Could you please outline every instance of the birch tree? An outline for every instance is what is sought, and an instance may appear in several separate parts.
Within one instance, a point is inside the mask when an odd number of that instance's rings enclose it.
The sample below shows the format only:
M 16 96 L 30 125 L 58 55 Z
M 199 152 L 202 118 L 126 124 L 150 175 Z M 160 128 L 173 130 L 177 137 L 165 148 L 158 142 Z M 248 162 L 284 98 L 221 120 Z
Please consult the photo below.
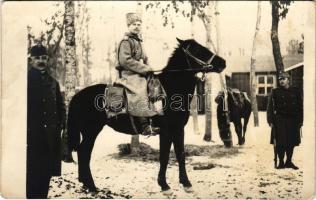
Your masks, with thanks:
M 31 26 L 27 26 L 28 52 L 32 46 L 39 43 L 46 47 L 49 58 L 49 62 L 47 68 L 48 73 L 58 80 L 61 85 L 64 85 L 64 79 L 65 75 L 63 67 L 63 48 L 61 42 L 63 38 L 64 26 L 64 19 L 63 10 L 58 3 L 54 4 L 57 9 L 55 13 L 51 16 L 43 20 L 44 26 L 45 24 L 45 29 L 40 33 L 34 33 Z
M 206 74 L 205 77 L 205 130 L 203 139 L 206 141 L 211 141 L 212 139 L 212 90 L 212 78 L 211 74 Z M 205 17 L 201 18 L 206 31 L 206 47 L 210 49 L 215 49 L 211 47 L 213 45 L 211 37 L 211 8 L 207 7 L 206 6 Z
M 193 130 L 195 134 L 199 135 L 200 133 L 198 122 L 198 116 L 199 102 L 199 98 L 197 92 L 197 85 L 195 88 L 195 91 L 191 102 L 190 109 L 193 121 Z M 195 21 L 193 16 L 191 23 L 191 36 L 194 40 L 195 36 L 195 31 L 194 33 L 195 25 Z
M 175 13 L 179 13 L 188 18 L 192 21 L 193 16 L 197 16 L 202 22 L 205 28 L 206 40 L 206 47 L 210 49 L 214 50 L 215 48 L 211 35 L 211 9 L 209 6 L 211 1 L 205 0 L 207 1 L 197 1 L 191 0 L 187 2 L 191 5 L 191 10 L 189 11 L 181 7 L 184 3 L 188 3 L 184 1 L 177 1 L 173 0 L 165 6 L 162 6 L 160 2 L 146 4 L 146 9 L 155 8 L 160 8 L 163 19 L 163 25 L 166 26 L 170 24 L 173 28 L 175 25 L 170 16 L 170 10 L 174 10 Z M 205 131 L 204 140 L 209 141 L 211 140 L 212 122 L 211 117 L 212 119 L 212 105 L 211 90 L 212 86 L 211 81 L 211 75 L 205 75 L 205 95 L 206 99 L 205 103 L 206 103 L 205 107 L 206 111 L 205 116 Z
M 88 86 L 92 83 L 92 79 L 90 71 L 91 69 L 92 62 L 90 59 L 92 47 L 91 49 L 91 41 L 89 31 L 89 26 L 90 18 L 89 10 L 87 7 L 86 2 L 85 2 L 80 6 L 79 7 L 80 3 L 79 1 L 78 6 L 80 9 L 78 10 L 79 14 L 79 18 L 81 14 L 81 18 L 79 24 L 78 24 L 81 36 L 79 38 L 78 44 L 82 45 L 81 46 L 81 57 L 83 65 L 83 82 L 84 86 Z
M 280 44 L 278 34 L 278 28 L 280 19 L 284 19 L 286 16 L 288 12 L 288 7 L 291 3 L 293 1 L 285 1 L 287 0 L 281 1 L 275 1 L 271 0 L 272 10 L 272 18 L 271 35 L 271 39 L 272 43 L 274 60 L 276 69 L 279 75 L 280 71 L 284 71 L 284 66 L 280 48 Z
M 251 102 L 254 119 L 254 125 L 255 127 L 259 126 L 258 108 L 257 104 L 256 95 L 257 84 L 256 79 L 256 74 L 255 76 L 256 70 L 256 52 L 258 41 L 257 43 L 258 37 L 258 33 L 260 29 L 261 13 L 261 3 L 262 2 L 258 1 L 257 10 L 257 19 L 254 37 L 253 41 L 252 52 L 251 61 L 250 72 L 250 76 L 251 96 Z
M 71 99 L 75 93 L 75 89 L 77 81 L 77 74 L 76 57 L 76 53 L 75 30 L 75 15 L 74 2 L 72 1 L 66 1 L 64 2 L 65 8 L 65 21 L 64 19 L 65 27 L 65 71 L 66 75 L 65 80 L 65 102 L 67 110 L 67 114 L 68 116 L 68 111 L 69 103 Z M 73 161 L 71 151 L 70 153 L 68 148 L 64 150 L 63 161 L 68 162 Z M 66 132 L 64 132 L 63 136 L 64 140 L 67 140 L 68 136 Z

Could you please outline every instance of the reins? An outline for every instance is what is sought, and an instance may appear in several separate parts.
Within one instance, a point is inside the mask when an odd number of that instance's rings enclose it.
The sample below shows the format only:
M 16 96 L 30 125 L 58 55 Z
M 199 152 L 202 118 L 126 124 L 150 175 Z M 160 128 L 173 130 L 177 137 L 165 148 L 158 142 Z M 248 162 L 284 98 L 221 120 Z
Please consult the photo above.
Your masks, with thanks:
M 186 56 L 186 60 L 190 68 L 188 69 L 181 69 L 167 70 L 163 69 L 159 70 L 153 70 L 153 72 L 188 72 L 203 72 L 203 78 L 206 72 L 206 71 L 213 68 L 213 65 L 211 64 L 216 55 L 217 54 L 213 54 L 211 58 L 207 61 L 205 62 L 198 58 L 193 55 L 192 54 L 189 50 L 188 50 L 190 46 L 189 44 L 187 48 L 183 48 L 182 46 L 182 49 L 184 52 Z M 191 57 L 193 59 L 199 64 L 204 67 L 201 69 L 194 69 L 189 61 L 187 56 Z

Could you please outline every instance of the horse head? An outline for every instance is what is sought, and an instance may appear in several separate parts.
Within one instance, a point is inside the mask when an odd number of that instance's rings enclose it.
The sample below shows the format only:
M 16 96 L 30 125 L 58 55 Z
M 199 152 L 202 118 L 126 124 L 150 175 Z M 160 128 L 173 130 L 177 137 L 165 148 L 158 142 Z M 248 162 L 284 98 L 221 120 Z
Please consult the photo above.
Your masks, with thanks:
M 226 67 L 226 61 L 222 58 L 211 51 L 194 40 L 192 39 L 186 40 L 182 40 L 178 38 L 177 39 L 178 43 L 179 41 L 179 49 L 183 51 L 185 55 L 187 67 L 188 70 L 193 69 L 193 71 L 200 72 L 214 72 L 219 73 L 223 71 Z

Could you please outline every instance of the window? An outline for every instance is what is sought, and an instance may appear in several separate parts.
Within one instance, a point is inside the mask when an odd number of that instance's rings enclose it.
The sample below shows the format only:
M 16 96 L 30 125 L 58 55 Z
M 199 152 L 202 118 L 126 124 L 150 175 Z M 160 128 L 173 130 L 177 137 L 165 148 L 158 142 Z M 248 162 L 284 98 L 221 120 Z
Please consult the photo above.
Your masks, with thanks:
M 269 84 L 273 84 L 273 77 L 272 76 L 268 76 L 267 79 L 267 83 Z
M 267 94 L 270 94 L 273 88 L 274 87 L 267 87 Z
M 259 87 L 258 90 L 258 94 L 263 95 L 265 94 L 265 88 L 263 87 Z
M 269 95 L 274 87 L 276 87 L 276 79 L 275 75 L 258 75 L 257 78 L 257 95 L 264 96 L 265 96 Z
M 259 76 L 258 79 L 258 83 L 260 84 L 264 84 L 265 82 L 265 77 L 263 76 Z

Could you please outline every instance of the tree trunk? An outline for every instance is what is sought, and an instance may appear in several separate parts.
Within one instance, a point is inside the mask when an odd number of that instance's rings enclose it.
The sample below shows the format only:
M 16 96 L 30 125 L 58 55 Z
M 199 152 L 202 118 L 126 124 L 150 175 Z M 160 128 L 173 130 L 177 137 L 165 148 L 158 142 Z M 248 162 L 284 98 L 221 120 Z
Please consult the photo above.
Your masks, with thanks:
M 259 126 L 258 107 L 257 105 L 256 94 L 257 83 L 256 80 L 256 58 L 257 40 L 258 34 L 260 26 L 261 16 L 261 3 L 259 0 L 258 2 L 257 19 L 256 26 L 253 43 L 251 60 L 250 75 L 251 94 L 251 100 L 252 108 L 254 119 L 254 126 L 257 127 Z
M 199 127 L 198 124 L 198 112 L 199 104 L 197 96 L 197 86 L 195 86 L 195 91 L 191 102 L 190 109 L 193 121 L 193 129 L 195 134 L 199 135 L 200 133 Z M 193 40 L 195 37 L 194 29 L 195 21 L 193 16 L 191 23 L 191 36 Z
M 86 14 L 85 29 L 86 33 L 84 49 L 85 57 L 84 77 L 84 84 L 85 86 L 89 86 L 91 83 L 92 82 L 91 77 L 90 71 L 91 67 L 91 62 L 89 58 L 90 58 L 91 44 L 89 33 L 89 23 L 90 17 L 88 13 L 88 11 L 85 7 Z
M 215 13 L 216 36 L 217 40 L 216 45 L 217 43 L 217 49 L 215 51 L 216 54 L 221 55 L 221 40 L 220 35 L 221 37 L 220 31 L 220 27 L 219 18 L 220 12 L 218 10 L 218 1 L 215 2 L 215 6 L 214 15 Z M 224 91 L 224 110 L 227 111 L 228 111 L 228 107 L 227 96 L 228 98 L 227 92 L 227 88 L 225 80 L 223 77 L 222 73 L 219 73 L 220 82 L 222 90 Z
M 279 10 L 278 6 L 279 2 L 277 1 L 271 1 L 272 7 L 272 22 L 271 35 L 271 39 L 272 43 L 274 60 L 276 69 L 278 73 L 278 74 L 282 71 L 284 71 L 284 67 L 281 53 L 278 35 L 279 16 Z
M 212 78 L 211 79 L 211 74 L 206 74 L 205 79 L 205 131 L 204 138 L 202 138 L 206 141 L 212 141 L 212 95 L 212 89 L 211 91 L 212 86 L 211 82 Z M 212 49 L 211 29 L 211 17 L 210 15 L 206 15 L 207 20 L 204 20 L 204 24 L 206 31 L 206 47 L 210 49 Z M 211 12 L 211 8 L 207 8 L 207 12 Z
M 65 1 L 65 17 L 64 21 L 65 25 L 65 68 L 66 72 L 65 81 L 65 101 L 67 113 L 68 116 L 68 111 L 69 103 L 72 97 L 75 93 L 75 88 L 77 80 L 76 74 L 77 70 L 76 65 L 76 53 L 75 38 L 74 13 L 75 15 L 74 2 L 72 1 Z M 73 160 L 72 155 L 68 148 L 64 150 L 63 160 L 66 162 L 69 162 Z M 63 137 L 64 140 L 67 140 L 68 136 L 67 132 L 64 132 Z
M 190 109 L 193 121 L 193 129 L 195 134 L 199 135 L 200 133 L 199 127 L 198 124 L 198 114 L 199 102 L 197 91 L 197 86 L 196 86 L 194 94 L 191 102 Z
M 211 76 L 209 73 L 205 78 L 205 129 L 204 140 L 210 142 L 208 141 L 212 141 L 212 101 L 211 84 Z

